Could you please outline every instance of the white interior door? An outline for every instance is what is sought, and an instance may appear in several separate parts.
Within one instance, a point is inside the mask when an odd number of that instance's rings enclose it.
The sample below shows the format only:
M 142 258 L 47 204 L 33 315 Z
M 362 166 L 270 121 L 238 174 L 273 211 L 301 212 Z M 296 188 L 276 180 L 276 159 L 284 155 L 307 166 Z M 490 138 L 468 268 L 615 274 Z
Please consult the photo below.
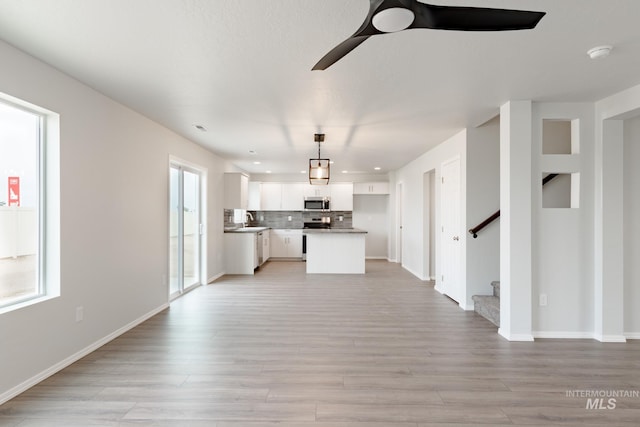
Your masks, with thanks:
M 461 269 L 461 250 L 460 239 L 461 233 L 460 192 L 460 158 L 442 164 L 441 172 L 441 243 L 441 281 L 440 290 L 454 300 L 460 303 L 461 293 L 460 273 Z

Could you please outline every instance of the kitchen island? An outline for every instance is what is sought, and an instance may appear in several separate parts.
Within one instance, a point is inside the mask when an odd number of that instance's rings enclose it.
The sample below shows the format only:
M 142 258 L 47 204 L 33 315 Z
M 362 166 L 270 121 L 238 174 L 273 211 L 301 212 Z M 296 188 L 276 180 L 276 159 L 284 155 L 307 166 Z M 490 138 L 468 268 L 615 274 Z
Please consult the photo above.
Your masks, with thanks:
M 302 231 L 306 236 L 306 273 L 311 274 L 365 274 L 365 237 L 367 231 L 354 228 L 328 228 L 326 229 L 306 229 Z

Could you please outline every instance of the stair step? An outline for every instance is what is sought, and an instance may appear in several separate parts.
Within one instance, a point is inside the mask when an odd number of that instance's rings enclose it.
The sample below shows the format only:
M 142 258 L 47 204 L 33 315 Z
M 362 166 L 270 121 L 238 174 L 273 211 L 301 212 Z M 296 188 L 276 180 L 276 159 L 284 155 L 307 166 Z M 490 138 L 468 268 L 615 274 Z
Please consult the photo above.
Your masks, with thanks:
M 483 295 L 474 295 L 472 298 L 474 302 L 474 311 L 485 318 L 490 321 L 495 325 L 499 327 L 500 325 L 500 300 L 497 296 Z
M 493 281 L 491 284 L 493 288 L 493 295 L 499 298 L 500 296 L 500 281 Z

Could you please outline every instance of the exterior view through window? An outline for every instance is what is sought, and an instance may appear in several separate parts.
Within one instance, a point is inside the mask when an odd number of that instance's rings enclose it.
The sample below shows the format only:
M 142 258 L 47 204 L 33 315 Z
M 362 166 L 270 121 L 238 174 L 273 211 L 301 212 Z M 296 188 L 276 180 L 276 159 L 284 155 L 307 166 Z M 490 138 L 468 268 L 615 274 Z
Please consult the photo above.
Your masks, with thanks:
M 40 153 L 43 119 L 41 115 L 0 101 L 0 308 L 43 295 L 44 291 L 40 278 L 40 196 Z

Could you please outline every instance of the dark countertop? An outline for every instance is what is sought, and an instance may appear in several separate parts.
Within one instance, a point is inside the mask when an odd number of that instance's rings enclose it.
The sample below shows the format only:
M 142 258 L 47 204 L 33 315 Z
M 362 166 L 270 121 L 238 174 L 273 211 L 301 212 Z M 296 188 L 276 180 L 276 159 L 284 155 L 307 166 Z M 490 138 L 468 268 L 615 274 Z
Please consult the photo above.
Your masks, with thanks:
M 356 228 L 307 228 L 299 229 L 301 228 L 291 229 L 292 230 L 302 230 L 303 234 L 330 234 L 334 233 L 351 234 L 367 234 L 368 232 L 364 230 Z M 271 229 L 271 227 L 240 227 L 238 228 L 234 228 L 224 229 L 224 233 L 256 233 Z
M 268 227 L 240 227 L 242 228 L 226 229 L 223 231 L 226 233 L 256 233 L 271 229 Z
M 316 229 L 311 228 L 307 229 L 303 229 L 303 234 L 334 234 L 338 233 L 347 234 L 367 234 L 368 232 L 364 230 L 356 228 L 330 228 L 324 229 L 320 228 Z

